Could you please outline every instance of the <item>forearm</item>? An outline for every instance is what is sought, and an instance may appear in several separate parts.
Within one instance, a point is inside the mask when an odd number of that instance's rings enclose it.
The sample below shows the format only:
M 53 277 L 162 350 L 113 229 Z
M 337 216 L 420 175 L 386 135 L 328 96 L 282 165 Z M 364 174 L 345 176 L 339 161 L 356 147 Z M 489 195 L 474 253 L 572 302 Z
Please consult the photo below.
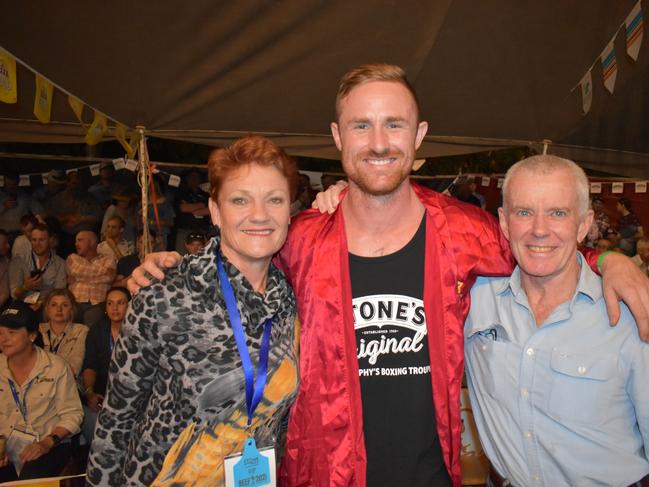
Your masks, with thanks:
M 82 380 L 84 393 L 86 394 L 90 391 L 94 392 L 94 388 L 96 381 L 97 374 L 95 370 L 89 368 L 85 368 L 82 373 Z

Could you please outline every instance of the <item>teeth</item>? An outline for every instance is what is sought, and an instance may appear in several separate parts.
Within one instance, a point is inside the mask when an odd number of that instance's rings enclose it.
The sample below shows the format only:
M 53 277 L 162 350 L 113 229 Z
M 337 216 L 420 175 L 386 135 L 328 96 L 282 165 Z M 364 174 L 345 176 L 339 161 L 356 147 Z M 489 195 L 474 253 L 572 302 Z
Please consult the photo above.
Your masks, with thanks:
M 259 235 L 270 235 L 272 232 L 272 230 L 242 230 L 244 234 L 256 236 Z
M 554 248 L 555 247 L 545 246 L 528 246 L 529 249 L 534 252 L 544 253 L 551 252 Z
M 366 160 L 369 164 L 376 165 L 386 165 L 392 162 L 394 158 L 386 158 L 382 159 L 366 159 Z

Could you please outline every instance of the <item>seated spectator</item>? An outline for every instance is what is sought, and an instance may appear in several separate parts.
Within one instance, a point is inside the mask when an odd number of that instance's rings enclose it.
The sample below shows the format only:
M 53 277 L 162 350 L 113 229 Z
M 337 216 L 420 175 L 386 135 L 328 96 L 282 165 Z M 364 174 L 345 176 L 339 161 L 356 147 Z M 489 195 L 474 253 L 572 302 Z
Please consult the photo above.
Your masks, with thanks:
M 637 253 L 632 259 L 643 271 L 649 278 L 649 238 L 643 237 L 638 240 L 637 245 Z
M 321 182 L 322 190 L 323 192 L 327 190 L 328 188 L 336 183 L 338 179 L 334 175 L 325 173 L 323 173 L 320 178 Z
M 112 195 L 115 184 L 114 183 L 115 170 L 112 162 L 102 162 L 100 165 L 99 181 L 88 188 L 88 192 L 97 200 L 103 209 L 105 209 L 112 203 Z
M 203 178 L 203 173 L 194 167 L 183 174 L 181 187 L 177 197 L 178 201 L 175 224 L 176 233 L 175 250 L 182 254 L 186 253 L 185 247 L 188 234 L 193 233 L 207 233 L 211 224 L 208 206 L 209 195 L 200 188 Z
M 486 200 L 484 196 L 476 191 L 477 189 L 477 184 L 475 179 L 472 179 L 469 184 L 469 188 L 473 197 L 477 199 L 479 201 L 481 209 L 486 210 Z
M 19 176 L 15 173 L 9 173 L 4 175 L 4 188 L 0 193 L 0 227 L 6 231 L 13 237 L 20 233 L 20 220 L 23 215 L 30 213 L 36 213 L 37 208 L 33 207 L 31 195 L 19 189 Z
M 97 249 L 98 242 L 96 234 L 91 231 L 79 231 L 75 240 L 76 253 L 68 255 L 66 263 L 68 286 L 77 303 L 77 310 L 75 321 L 91 326 L 100 319 L 103 313 L 105 296 L 115 277 L 116 263 L 112 257 L 98 254 Z
M 11 294 L 12 298 L 30 304 L 35 310 L 39 309 L 42 303 L 52 289 L 67 287 L 65 262 L 51 249 L 50 231 L 47 225 L 38 223 L 34 228 L 31 235 L 32 254 L 25 256 L 17 256 L 11 259 L 9 277 Z
M 55 289 L 48 294 L 43 306 L 44 323 L 39 324 L 39 330 L 42 337 L 43 349 L 64 359 L 69 365 L 75 377 L 79 376 L 84 357 L 86 337 L 88 333 L 88 326 L 72 322 L 75 310 L 75 301 L 71 292 L 67 289 Z
M 93 230 L 99 223 L 101 216 L 101 207 L 94 197 L 89 194 L 81 185 L 81 180 L 77 170 L 67 174 L 67 181 L 66 188 L 55 195 L 50 202 L 51 206 L 46 209 L 50 215 L 57 217 L 61 224 L 59 254 L 65 257 L 74 251 L 75 236 L 82 230 Z
M 51 201 L 54 196 L 65 188 L 66 182 L 66 173 L 61 169 L 53 169 L 45 175 L 45 180 L 43 185 L 32 192 L 33 205 L 35 210 L 34 213 L 37 217 L 44 219 L 48 213 L 45 209 L 51 207 Z
M 10 250 L 9 241 L 9 236 L 7 232 L 1 229 L 0 230 L 0 308 L 1 310 L 8 301 L 10 297 L 9 270 L 10 260 L 9 248 Z
M 133 254 L 135 250 L 135 246 L 133 241 L 127 240 L 123 237 L 125 226 L 124 220 L 116 214 L 107 221 L 104 240 L 98 244 L 97 250 L 99 254 L 108 256 L 113 258 L 117 261 L 123 257 Z
M 602 239 L 597 240 L 595 247 L 594 247 L 597 252 L 601 253 L 613 249 L 613 245 L 611 241 L 605 238 L 600 238 Z
M 126 284 L 134 269 L 138 267 L 143 260 L 145 253 L 143 237 L 143 231 L 139 229 L 136 244 L 136 252 L 128 256 L 124 257 L 117 262 L 117 274 L 113 285 L 116 287 L 126 287 Z M 150 230 L 150 237 L 154 243 L 152 246 L 155 250 L 159 248 L 159 241 L 155 232 Z
M 479 199 L 475 197 L 471 189 L 469 180 L 465 177 L 459 177 L 452 186 L 450 191 L 453 197 L 459 200 L 473 205 L 481 208 L 481 203 Z
M 185 244 L 185 249 L 186 253 L 194 255 L 198 253 L 205 247 L 207 243 L 207 239 L 205 235 L 201 233 L 197 232 L 188 233 Z
M 618 222 L 618 232 L 621 238 L 618 245 L 628 257 L 635 255 L 636 249 L 636 240 L 643 236 L 643 229 L 635 212 L 633 211 L 631 201 L 625 197 L 619 199 L 616 207 L 621 216 Z
M 106 298 L 106 315 L 90 329 L 86 338 L 85 355 L 82 374 L 83 388 L 85 392 L 84 419 L 82 429 L 84 437 L 89 445 L 92 441 L 94 429 L 98 412 L 103 402 L 108 379 L 109 367 L 114 344 L 119 335 L 130 299 L 130 294 L 124 287 L 113 287 L 108 292 Z
M 109 220 L 115 216 L 119 216 L 125 222 L 123 238 L 129 241 L 134 241 L 136 236 L 136 230 L 140 217 L 138 216 L 136 206 L 134 205 L 135 195 L 125 187 L 117 187 L 112 194 L 112 204 L 106 210 L 103 217 L 101 232 L 102 239 L 105 238 L 106 228 Z
M 75 379 L 69 367 L 64 360 L 34 345 L 37 334 L 38 321 L 33 310 L 23 303 L 15 303 L 0 314 L 0 425 L 0 434 L 6 438 L 6 454 L 0 460 L 0 482 L 56 476 L 60 473 L 71 457 L 70 436 L 79 432 L 83 414 Z
M 11 252 L 12 258 L 18 255 L 29 256 L 32 250 L 31 245 L 31 233 L 34 228 L 39 222 L 33 214 L 29 213 L 20 217 L 20 224 L 21 234 L 17 236 L 13 244 Z

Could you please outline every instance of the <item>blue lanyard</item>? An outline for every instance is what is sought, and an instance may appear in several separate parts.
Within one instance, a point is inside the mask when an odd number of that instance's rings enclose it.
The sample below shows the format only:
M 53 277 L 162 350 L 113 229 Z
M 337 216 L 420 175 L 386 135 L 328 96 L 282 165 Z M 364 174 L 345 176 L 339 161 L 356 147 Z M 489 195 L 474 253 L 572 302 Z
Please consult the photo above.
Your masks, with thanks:
M 270 334 L 272 326 L 272 318 L 265 321 L 260 351 L 259 363 L 256 381 L 254 377 L 253 367 L 246 343 L 245 336 L 235 298 L 234 293 L 223 266 L 221 257 L 217 248 L 217 264 L 221 289 L 223 293 L 234 336 L 241 359 L 245 378 L 246 394 L 246 401 L 248 420 L 247 425 L 251 426 L 253 413 L 260 401 L 266 384 L 270 342 Z
M 115 343 L 115 339 L 114 341 L 112 334 L 112 332 L 109 328 L 109 348 L 110 354 L 112 357 L 112 353 Z
M 24 422 L 27 423 L 27 412 L 26 399 L 27 393 L 33 384 L 34 380 L 30 381 L 27 386 L 24 393 L 22 403 L 17 390 L 14 383 L 12 379 L 8 379 L 8 380 L 13 397 L 14 401 L 19 409 L 23 418 Z

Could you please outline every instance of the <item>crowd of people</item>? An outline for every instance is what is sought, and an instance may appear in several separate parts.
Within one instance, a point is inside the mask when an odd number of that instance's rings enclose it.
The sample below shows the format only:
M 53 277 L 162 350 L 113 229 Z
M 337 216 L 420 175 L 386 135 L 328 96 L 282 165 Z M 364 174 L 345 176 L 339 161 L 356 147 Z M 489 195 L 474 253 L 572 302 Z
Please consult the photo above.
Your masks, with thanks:
M 413 89 L 399 66 L 372 64 L 353 69 L 341 79 L 331 131 L 350 184 L 338 198 L 342 184 L 328 188 L 334 207 L 303 212 L 291 221 L 291 213 L 309 205 L 313 195 L 285 153 L 265 137 L 247 136 L 212 154 L 209 163 L 210 193 L 203 208 L 189 199 L 179 200 L 186 213 L 203 213 L 220 231 L 199 254 L 142 254 L 141 241 L 131 248 L 121 244 L 130 206 L 115 202 L 103 233 L 113 235 L 100 255 L 97 247 L 105 239 L 86 227 L 101 221 L 59 209 L 60 234 L 35 205 L 28 210 L 41 219 L 30 229 L 28 258 L 16 254 L 9 263 L 11 302 L 0 316 L 1 431 L 8 439 L 0 474 L 13 478 L 63 466 L 68 445 L 80 433 L 91 446 L 86 482 L 99 486 L 154 485 L 222 485 L 229 475 L 237 484 L 266 484 L 276 477 L 280 485 L 460 486 L 461 418 L 459 403 L 466 352 L 472 403 L 491 465 L 490 485 L 645 485 L 649 480 L 649 399 L 643 379 L 649 371 L 649 330 L 649 281 L 633 261 L 619 253 L 576 248 L 594 221 L 585 174 L 570 160 L 538 155 L 515 164 L 505 178 L 499 221 L 474 205 L 432 191 L 408 180 L 416 153 L 427 131 Z M 156 224 L 162 248 L 172 248 L 174 206 L 159 187 L 160 201 L 170 211 L 145 212 Z M 128 292 L 111 286 L 130 276 L 129 287 L 144 286 L 127 307 Z M 75 248 L 63 259 L 56 254 L 72 234 Z M 84 198 L 85 208 L 103 203 Z

